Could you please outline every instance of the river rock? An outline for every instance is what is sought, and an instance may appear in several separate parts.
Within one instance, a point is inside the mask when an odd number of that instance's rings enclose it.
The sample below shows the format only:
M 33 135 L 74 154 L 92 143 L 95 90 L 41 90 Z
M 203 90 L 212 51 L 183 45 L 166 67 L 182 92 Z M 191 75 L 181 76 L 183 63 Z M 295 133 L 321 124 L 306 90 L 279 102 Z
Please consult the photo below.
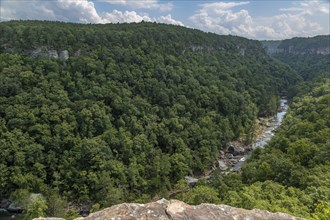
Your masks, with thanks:
M 24 209 L 20 207 L 17 203 L 13 202 L 14 203 L 11 203 L 7 209 L 8 212 L 13 213 L 21 213 L 25 210 Z
M 240 155 L 244 154 L 245 150 L 243 147 L 238 146 L 234 145 L 230 145 L 227 150 L 227 152 L 234 155 L 234 156 L 239 155 Z
M 220 170 L 224 171 L 228 169 L 228 168 L 226 164 L 223 160 L 218 160 L 218 166 Z
M 302 220 L 302 218 L 295 217 L 288 214 L 280 213 L 273 213 L 266 211 L 256 209 L 250 210 L 236 208 L 226 205 L 203 204 L 195 206 L 192 206 L 177 200 L 171 200 L 161 199 L 161 200 L 147 204 L 127 203 L 119 204 L 91 214 L 84 218 L 77 218 L 80 220 L 133 220 L 175 220 L 190 220 L 194 219 L 203 220 L 249 220 L 285 220 Z M 39 218 L 38 220 L 45 220 Z
M 185 176 L 185 179 L 188 183 L 190 187 L 192 187 L 196 185 L 198 181 L 198 180 L 199 179 L 195 178 L 189 176 Z
M 219 157 L 220 159 L 224 159 L 225 157 L 225 152 L 223 151 L 219 151 Z
M 226 158 L 231 159 L 234 157 L 233 154 L 226 153 L 225 156 Z

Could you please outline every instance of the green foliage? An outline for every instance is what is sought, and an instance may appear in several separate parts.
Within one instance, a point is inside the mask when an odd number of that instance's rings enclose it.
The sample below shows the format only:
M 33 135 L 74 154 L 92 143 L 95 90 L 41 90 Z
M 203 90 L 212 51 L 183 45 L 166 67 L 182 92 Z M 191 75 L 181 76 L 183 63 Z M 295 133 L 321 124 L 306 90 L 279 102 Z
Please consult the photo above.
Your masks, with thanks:
M 290 51 L 300 52 L 313 53 L 316 47 L 317 48 L 325 48 L 330 45 L 329 44 L 329 39 L 330 35 L 321 35 L 309 38 L 297 37 L 290 39 L 284 40 L 279 44 L 279 48 L 287 51 L 292 50 Z
M 81 217 L 77 211 L 72 209 L 71 209 L 67 211 L 65 217 L 66 220 L 71 220 Z
M 96 212 L 100 210 L 100 204 L 99 203 L 95 203 L 95 205 L 94 203 L 90 210 L 91 213 Z
M 28 190 L 24 189 L 18 189 L 11 193 L 10 198 L 16 206 L 20 207 L 24 209 L 27 209 L 28 207 L 30 194 Z
M 329 219 L 330 185 L 330 168 L 329 159 L 330 149 L 329 145 L 330 141 L 329 130 L 330 121 L 329 114 L 330 92 L 329 79 L 325 78 L 305 83 L 310 88 L 304 92 L 300 91 L 298 96 L 294 98 L 289 110 L 280 128 L 276 134 L 265 148 L 255 150 L 242 168 L 242 172 L 238 174 L 221 175 L 220 173 L 214 173 L 210 179 L 209 186 L 218 191 L 213 194 L 218 195 L 222 203 L 228 204 L 234 206 L 249 209 L 255 208 L 268 210 L 274 212 L 283 212 L 306 218 L 317 219 Z
M 214 188 L 207 186 L 202 185 L 194 187 L 191 191 L 189 191 L 183 195 L 183 201 L 187 202 L 187 203 L 196 205 L 197 204 L 206 203 L 210 203 L 219 204 L 220 202 L 217 192 Z
M 281 41 L 278 47 L 282 52 L 275 53 L 274 57 L 289 65 L 295 70 L 306 80 L 310 80 L 319 77 L 329 77 L 330 75 L 329 69 L 330 61 L 330 55 L 327 51 L 330 46 L 330 35 L 326 35 L 322 36 L 318 36 L 310 38 L 295 38 Z
M 186 179 L 183 179 L 179 180 L 174 186 L 174 190 L 173 188 L 174 192 L 173 191 L 174 195 L 175 198 L 180 200 L 183 201 L 185 196 L 185 193 L 189 191 L 190 187 L 189 188 L 189 184 Z
M 103 207 L 126 201 L 144 201 L 157 195 L 166 196 L 176 182 L 191 173 L 202 173 L 211 167 L 219 152 L 229 141 L 241 137 L 250 143 L 257 115 L 271 115 L 276 111 L 278 95 L 291 85 L 299 81 L 299 77 L 285 65 L 268 57 L 259 42 L 231 36 L 221 36 L 181 27 L 150 23 L 128 24 L 86 25 L 54 22 L 24 21 L 0 22 L 0 157 L 4 159 L 0 161 L 0 197 L 6 197 L 19 188 L 47 196 L 48 208 L 47 213 L 62 216 L 66 200 L 78 203 L 97 203 Z M 67 50 L 71 56 L 68 60 L 51 58 L 46 54 L 51 50 Z M 49 193 L 49 187 L 55 191 Z
M 67 203 L 66 199 L 62 197 L 61 196 L 59 193 L 58 188 L 54 188 L 56 189 L 49 189 L 49 190 L 45 196 L 48 208 L 47 208 L 46 212 L 47 216 L 58 217 L 65 217 L 66 209 L 68 204 Z
M 311 219 L 314 220 L 325 220 L 330 219 L 330 203 L 322 201 L 316 206 L 315 211 Z
M 309 216 L 309 211 L 308 207 L 312 204 L 312 200 L 305 193 L 298 189 L 292 187 L 286 188 L 280 184 L 276 183 L 272 181 L 267 181 L 263 182 L 257 182 L 251 185 L 245 187 L 239 192 L 233 191 L 229 191 L 223 201 L 227 204 L 248 209 L 256 208 L 261 209 L 268 210 L 274 212 L 283 212 L 288 213 L 299 216 L 305 217 Z
M 25 219 L 30 220 L 40 217 L 45 217 L 46 215 L 46 211 L 48 208 L 46 202 L 46 201 L 41 195 L 37 194 L 36 194 L 32 196 L 31 197 L 28 206 L 27 210 L 27 214 L 25 215 Z

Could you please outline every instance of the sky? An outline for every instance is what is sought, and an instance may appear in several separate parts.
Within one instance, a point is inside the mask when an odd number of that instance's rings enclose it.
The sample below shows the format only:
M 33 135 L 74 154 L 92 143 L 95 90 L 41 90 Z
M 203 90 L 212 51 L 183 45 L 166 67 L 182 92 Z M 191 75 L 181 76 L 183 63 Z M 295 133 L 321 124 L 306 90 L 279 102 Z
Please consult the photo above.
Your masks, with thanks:
M 226 0 L 218 1 L 186 0 L 176 1 L 154 0 L 0 0 L 0 17 L 1 21 L 15 20 L 47 20 L 82 23 L 125 23 L 146 21 L 164 23 L 178 25 L 198 29 L 223 35 L 237 35 L 251 39 L 266 40 L 271 40 L 286 39 L 294 37 L 308 37 L 330 33 L 330 17 L 329 12 L 330 4 L 329 0 L 272 0 L 230 1 Z

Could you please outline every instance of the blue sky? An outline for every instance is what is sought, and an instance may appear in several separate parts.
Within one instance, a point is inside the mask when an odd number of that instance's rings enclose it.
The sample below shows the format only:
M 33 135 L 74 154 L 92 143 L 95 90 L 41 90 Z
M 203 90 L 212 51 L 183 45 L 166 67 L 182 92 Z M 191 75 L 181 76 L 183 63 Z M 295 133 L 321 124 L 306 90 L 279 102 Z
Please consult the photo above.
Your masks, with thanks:
M 35 0 L 0 0 L 1 13 L 0 15 L 1 21 L 5 21 L 14 19 L 33 20 L 55 20 L 68 22 L 91 23 L 112 23 L 152 21 L 177 25 L 200 29 L 204 31 L 220 34 L 228 34 L 241 36 L 253 39 L 285 39 L 300 36 L 306 37 L 322 34 L 329 34 L 329 6 L 329 0 L 303 0 L 295 1 L 285 0 L 269 1 L 265 0 L 239 1 L 238 0 L 232 1 L 225 0 L 221 1 L 195 1 L 191 0 L 177 1 L 151 0 Z

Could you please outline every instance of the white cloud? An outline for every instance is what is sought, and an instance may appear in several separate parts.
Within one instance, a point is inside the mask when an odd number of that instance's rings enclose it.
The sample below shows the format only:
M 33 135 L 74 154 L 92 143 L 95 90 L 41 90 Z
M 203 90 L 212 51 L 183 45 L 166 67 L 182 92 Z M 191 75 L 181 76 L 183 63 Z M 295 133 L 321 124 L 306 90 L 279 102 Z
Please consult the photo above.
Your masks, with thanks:
M 237 10 L 237 7 L 249 4 L 249 2 L 226 2 L 208 3 L 200 5 L 200 9 L 198 12 L 189 18 L 197 27 L 206 31 L 214 32 L 220 34 L 229 34 L 243 36 L 250 38 L 261 39 L 279 39 L 288 38 L 296 36 L 310 36 L 324 33 L 323 27 L 312 19 L 313 15 L 329 14 L 329 3 L 315 0 L 308 0 L 295 3 L 295 7 L 285 8 L 280 9 L 278 15 L 266 17 L 253 18 L 247 10 L 241 9 Z
M 23 3 L 20 1 L 5 1 L 1 3 L 1 19 L 4 20 L 23 19 L 38 20 L 53 20 L 86 23 L 126 23 L 146 21 L 154 21 L 164 23 L 179 25 L 183 25 L 183 23 L 172 18 L 170 14 L 165 16 L 161 16 L 157 18 L 150 18 L 148 14 L 138 13 L 134 11 L 127 11 L 123 12 L 118 10 L 114 10 L 110 12 L 99 14 L 96 10 L 93 2 L 88 0 L 56 0 L 50 1 L 30 0 Z
M 193 22 L 198 25 L 199 28 L 209 31 L 224 34 L 246 35 L 250 35 L 252 23 L 252 19 L 247 10 L 240 10 L 236 12 L 230 9 L 237 7 L 249 4 L 249 2 L 218 2 L 214 3 L 208 3 L 200 5 L 201 8 L 198 13 L 190 17 Z
M 251 2 L 245 1 L 247 2 L 217 2 L 201 4 L 200 6 L 202 6 L 202 11 L 207 11 L 211 10 L 216 11 L 227 10 L 234 7 L 245 5 L 249 4 Z
M 115 23 L 122 23 L 126 22 L 128 23 L 146 21 L 152 21 L 152 20 L 149 16 L 145 15 L 140 15 L 138 14 L 134 11 L 128 11 L 122 12 L 117 10 L 113 10 L 113 12 L 109 13 L 105 13 L 103 17 L 104 19 L 103 18 L 104 23 L 110 23 L 108 22 Z
M 184 26 L 184 24 L 180 21 L 178 21 L 172 18 L 171 15 L 171 14 L 166 15 L 168 16 L 162 16 L 158 18 L 154 19 L 156 21 L 160 23 L 172 24 L 175 25 Z
M 285 12 L 300 12 L 301 14 L 310 15 L 325 14 L 329 14 L 329 3 L 324 2 L 317 0 L 306 0 L 304 1 L 299 3 L 298 7 L 281 8 L 280 11 Z M 298 4 L 296 1 L 296 5 Z
M 105 2 L 106 2 L 117 5 L 121 5 L 130 7 L 136 9 L 140 8 L 147 9 L 158 9 L 162 11 L 168 11 L 172 10 L 173 6 L 173 4 L 171 3 L 159 3 L 159 1 L 157 0 L 99 0 Z
M 65 19 L 66 17 L 70 21 L 78 19 L 80 21 L 78 22 L 91 23 L 98 23 L 102 22 L 103 19 L 99 16 L 94 6 L 94 3 L 90 1 L 84 0 L 75 1 L 65 0 L 57 0 L 59 1 L 54 1 L 58 7 L 54 7 L 54 9 L 57 13 L 55 14 L 60 15 Z M 67 12 L 68 13 L 63 13 L 63 12 Z
M 1 17 L 3 20 L 22 19 L 50 20 L 55 20 L 77 22 L 93 23 L 97 23 L 102 22 L 102 18 L 97 13 L 93 2 L 85 0 L 74 1 L 66 0 L 46 1 L 34 0 L 30 0 L 22 2 L 23 1 L 3 1 L 1 4 Z

